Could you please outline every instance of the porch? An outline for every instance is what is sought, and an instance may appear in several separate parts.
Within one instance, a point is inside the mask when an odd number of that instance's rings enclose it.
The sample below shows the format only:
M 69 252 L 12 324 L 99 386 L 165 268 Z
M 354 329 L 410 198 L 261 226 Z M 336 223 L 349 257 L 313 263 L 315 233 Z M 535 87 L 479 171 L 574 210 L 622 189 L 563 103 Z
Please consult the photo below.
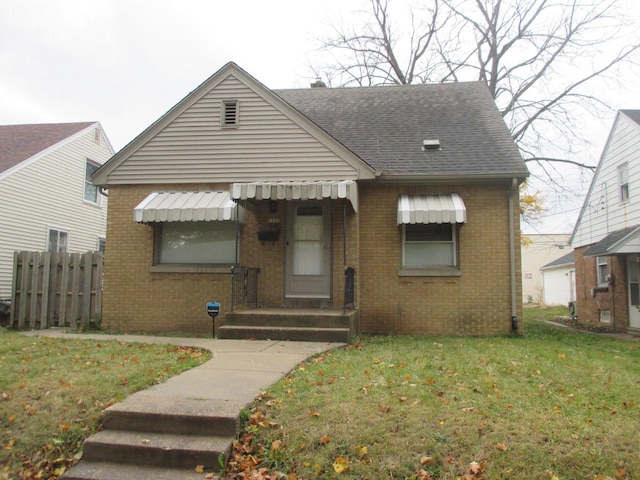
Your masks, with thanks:
M 275 307 L 263 305 L 258 300 L 260 269 L 238 266 L 232 268 L 231 310 L 220 318 L 216 318 L 213 335 L 221 339 L 287 340 L 300 341 L 333 342 L 349 343 L 352 337 L 357 333 L 358 311 L 355 307 L 355 268 L 346 267 L 344 273 L 343 307 L 332 307 L 317 299 L 292 299 L 288 305 Z

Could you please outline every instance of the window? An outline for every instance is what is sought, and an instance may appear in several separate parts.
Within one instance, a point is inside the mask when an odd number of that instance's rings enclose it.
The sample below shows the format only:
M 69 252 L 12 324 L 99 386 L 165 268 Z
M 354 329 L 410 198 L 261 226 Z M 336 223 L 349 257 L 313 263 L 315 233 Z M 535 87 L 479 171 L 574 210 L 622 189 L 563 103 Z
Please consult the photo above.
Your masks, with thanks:
M 47 251 L 56 253 L 68 251 L 68 231 L 61 230 L 52 228 L 49 228 L 48 233 L 48 240 Z
M 456 224 L 404 224 L 403 235 L 403 267 L 411 268 L 450 267 L 457 267 L 456 236 Z
M 629 181 L 628 164 L 624 163 L 618 167 L 618 176 L 619 192 L 620 202 L 624 203 L 628 202 L 629 198 Z
M 106 240 L 104 237 L 99 237 L 98 239 L 97 250 L 102 253 L 104 254 L 105 250 Z
M 98 189 L 96 185 L 92 184 L 91 180 L 91 176 L 98 170 L 99 166 L 91 161 L 87 160 L 86 162 L 85 175 L 84 196 L 84 200 L 93 203 L 98 204 Z
M 226 100 L 222 102 L 221 126 L 229 128 L 237 127 L 238 121 L 238 100 Z
M 188 221 L 186 222 L 166 222 L 158 224 L 156 231 L 156 264 L 233 264 L 236 257 L 235 253 L 236 245 L 235 237 L 236 233 L 236 223 L 232 221 L 212 221 L 194 222 Z
M 596 264 L 597 272 L 596 270 L 597 278 L 597 282 L 598 286 L 606 286 L 608 282 L 607 283 L 608 268 L 607 261 L 607 257 L 602 256 L 598 256 L 596 259 Z

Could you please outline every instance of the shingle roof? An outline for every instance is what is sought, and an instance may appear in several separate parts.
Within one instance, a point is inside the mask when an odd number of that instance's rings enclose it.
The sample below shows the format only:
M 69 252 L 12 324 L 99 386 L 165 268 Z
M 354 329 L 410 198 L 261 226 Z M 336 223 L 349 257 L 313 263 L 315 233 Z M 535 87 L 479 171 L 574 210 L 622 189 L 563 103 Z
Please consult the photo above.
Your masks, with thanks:
M 628 227 L 613 232 L 609 234 L 601 240 L 590 246 L 584 251 L 583 256 L 604 256 L 609 254 L 609 250 L 619 242 L 625 239 L 629 235 L 640 228 L 640 225 L 636 225 Z
M 639 124 L 640 124 L 640 110 L 621 110 L 621 112 L 630 118 L 635 122 Z
M 97 122 L 82 122 L 76 123 L 36 124 L 14 125 L 0 125 L 0 173 L 14 166 L 51 146 Z
M 574 251 L 572 251 L 541 267 L 541 270 L 560 266 L 571 265 L 575 263 L 574 256 Z
M 527 177 L 528 171 L 486 86 L 481 82 L 463 82 L 458 83 L 347 88 L 313 88 L 294 90 L 273 90 L 277 95 L 311 120 L 375 169 L 390 175 L 469 176 L 478 175 Z M 422 151 L 423 140 L 440 140 L 441 149 Z

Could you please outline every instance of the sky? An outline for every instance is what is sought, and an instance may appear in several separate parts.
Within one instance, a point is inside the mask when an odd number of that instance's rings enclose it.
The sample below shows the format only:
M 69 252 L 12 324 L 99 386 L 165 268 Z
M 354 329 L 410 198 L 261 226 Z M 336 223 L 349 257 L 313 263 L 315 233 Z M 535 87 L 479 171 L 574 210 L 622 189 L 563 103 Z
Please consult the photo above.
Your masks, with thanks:
M 328 36 L 331 26 L 341 20 L 347 22 L 368 5 L 367 0 L 90 0 L 0 0 L 0 124 L 44 123 L 100 121 L 114 149 L 118 151 L 226 63 L 233 61 L 269 88 L 305 88 L 314 80 L 310 66 L 320 39 Z M 597 162 L 613 120 L 614 111 L 623 108 L 640 108 L 640 83 L 635 76 L 628 82 L 638 88 L 623 92 L 609 92 L 610 115 L 584 126 L 590 133 L 591 144 L 586 155 L 592 163 Z M 559 198 L 549 191 L 545 205 L 547 210 L 544 220 L 535 227 L 523 227 L 531 233 L 570 233 L 580 208 L 580 201 Z M 640 0 L 628 0 L 631 9 L 640 14 Z M 589 178 L 578 187 L 587 192 Z

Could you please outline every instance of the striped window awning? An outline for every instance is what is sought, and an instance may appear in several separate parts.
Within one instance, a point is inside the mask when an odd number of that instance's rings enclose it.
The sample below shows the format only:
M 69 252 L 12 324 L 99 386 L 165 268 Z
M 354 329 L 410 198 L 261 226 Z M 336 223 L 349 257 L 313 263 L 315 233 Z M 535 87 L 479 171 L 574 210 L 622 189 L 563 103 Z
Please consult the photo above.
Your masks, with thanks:
M 397 224 L 458 223 L 466 223 L 466 209 L 462 198 L 457 194 L 452 194 L 431 194 L 409 195 L 401 195 L 398 201 L 397 218 Z
M 241 207 L 231 199 L 230 192 L 224 191 L 199 191 L 197 192 L 155 192 L 150 194 L 139 204 L 134 209 L 134 221 L 139 223 L 158 222 L 211 221 L 242 220 L 242 212 Z
M 357 213 L 358 206 L 357 183 L 352 180 L 337 180 L 335 181 L 284 181 L 262 182 L 234 183 L 231 190 L 233 199 L 238 200 L 252 199 L 261 200 L 311 200 L 334 199 L 348 199 Z

